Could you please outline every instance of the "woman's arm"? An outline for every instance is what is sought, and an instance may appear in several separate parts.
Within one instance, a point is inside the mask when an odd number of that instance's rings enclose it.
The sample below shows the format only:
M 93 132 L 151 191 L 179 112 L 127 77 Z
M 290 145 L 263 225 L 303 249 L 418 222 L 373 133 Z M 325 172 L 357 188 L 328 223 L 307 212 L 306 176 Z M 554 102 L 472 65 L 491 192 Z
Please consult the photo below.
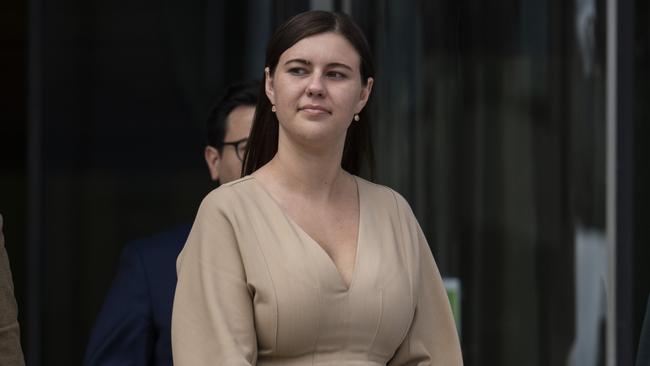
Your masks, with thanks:
M 187 242 L 177 261 L 178 282 L 175 294 L 172 317 L 172 349 L 174 364 L 180 366 L 223 365 L 254 365 L 256 361 L 257 349 L 252 300 L 246 284 L 246 275 L 240 253 L 235 229 L 228 214 L 228 202 L 232 197 L 223 187 L 209 194 L 202 203 Z
M 417 242 L 417 248 L 415 252 L 418 259 L 414 268 L 416 307 L 414 316 L 409 330 L 404 340 L 388 364 L 392 366 L 405 365 L 413 366 L 438 365 L 444 366 L 451 365 L 457 366 L 463 364 L 459 340 L 455 324 L 447 294 L 436 264 L 423 233 L 408 204 L 400 195 L 397 203 L 405 222 L 403 226 L 410 233 L 405 237 L 414 238 Z

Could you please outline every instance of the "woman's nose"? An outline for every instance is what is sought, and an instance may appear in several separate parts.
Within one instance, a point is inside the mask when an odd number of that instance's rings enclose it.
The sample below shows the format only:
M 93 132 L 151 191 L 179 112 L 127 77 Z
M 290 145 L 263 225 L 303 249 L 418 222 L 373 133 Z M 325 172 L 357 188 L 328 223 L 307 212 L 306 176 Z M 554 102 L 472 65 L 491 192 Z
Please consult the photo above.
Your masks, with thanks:
M 322 82 L 321 75 L 318 73 L 314 73 L 311 78 L 308 86 L 306 91 L 308 96 L 312 97 L 315 96 L 321 97 L 325 96 L 325 89 Z

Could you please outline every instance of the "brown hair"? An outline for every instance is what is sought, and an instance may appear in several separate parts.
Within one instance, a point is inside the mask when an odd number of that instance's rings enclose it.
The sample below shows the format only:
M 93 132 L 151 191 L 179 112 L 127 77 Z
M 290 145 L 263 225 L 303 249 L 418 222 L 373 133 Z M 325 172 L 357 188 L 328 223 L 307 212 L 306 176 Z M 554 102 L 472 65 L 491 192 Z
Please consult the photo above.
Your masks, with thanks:
M 270 73 L 274 74 L 277 64 L 282 53 L 304 38 L 328 32 L 334 32 L 346 38 L 359 54 L 361 81 L 365 86 L 369 77 L 374 77 L 374 67 L 368 42 L 360 29 L 347 14 L 322 11 L 307 11 L 294 16 L 280 26 L 274 33 L 267 46 L 265 66 L 270 69 Z M 253 124 L 249 138 L 248 148 L 242 169 L 242 175 L 251 174 L 271 160 L 277 152 L 278 144 L 278 121 L 276 115 L 271 110 L 272 104 L 266 96 L 263 82 L 257 105 Z M 371 137 L 370 122 L 364 108 L 359 114 L 360 120 L 351 124 L 347 132 L 341 165 L 343 169 L 352 174 L 359 174 L 365 158 L 371 179 L 374 173 L 374 160 Z

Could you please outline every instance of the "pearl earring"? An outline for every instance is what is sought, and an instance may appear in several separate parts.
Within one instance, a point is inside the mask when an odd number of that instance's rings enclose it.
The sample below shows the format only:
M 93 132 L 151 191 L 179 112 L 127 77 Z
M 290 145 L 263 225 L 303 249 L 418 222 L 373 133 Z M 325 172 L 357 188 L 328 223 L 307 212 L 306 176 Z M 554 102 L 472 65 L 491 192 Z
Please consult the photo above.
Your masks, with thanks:
M 360 119 L 359 115 L 357 114 L 355 114 L 354 117 L 354 121 L 359 121 Z
M 277 110 L 275 105 L 272 105 L 272 106 L 271 110 L 274 114 Z

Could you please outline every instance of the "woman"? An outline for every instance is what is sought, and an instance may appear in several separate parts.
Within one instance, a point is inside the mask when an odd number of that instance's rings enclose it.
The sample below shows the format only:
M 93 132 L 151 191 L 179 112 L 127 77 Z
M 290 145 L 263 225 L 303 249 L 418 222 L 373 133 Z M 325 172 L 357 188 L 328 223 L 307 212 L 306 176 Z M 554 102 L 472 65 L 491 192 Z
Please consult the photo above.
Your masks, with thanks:
M 264 90 L 268 98 L 260 98 L 245 160 L 244 177 L 212 192 L 204 199 L 187 242 L 177 262 L 178 278 L 172 321 L 173 354 L 175 365 L 408 365 L 462 365 L 458 339 L 443 284 L 424 237 L 406 201 L 392 190 L 357 177 L 363 154 L 369 150 L 368 122 L 362 112 L 372 91 L 373 69 L 367 42 L 356 25 L 345 15 L 313 10 L 293 17 L 277 29 L 267 48 Z

